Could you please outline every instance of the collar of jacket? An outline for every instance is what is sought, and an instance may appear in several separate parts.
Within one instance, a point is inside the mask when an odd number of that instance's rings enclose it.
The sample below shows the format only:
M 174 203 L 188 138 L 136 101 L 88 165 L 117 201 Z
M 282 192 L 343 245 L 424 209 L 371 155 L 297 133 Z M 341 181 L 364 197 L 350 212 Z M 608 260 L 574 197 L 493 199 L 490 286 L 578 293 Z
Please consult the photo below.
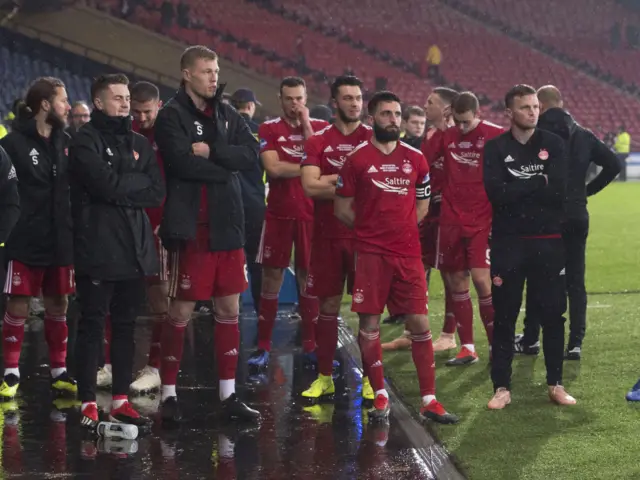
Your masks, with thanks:
M 91 114 L 91 125 L 99 131 L 103 133 L 109 133 L 117 135 L 126 135 L 132 133 L 132 120 L 130 116 L 122 117 L 112 117 L 107 115 L 100 110 L 94 109 Z
M 568 140 L 576 129 L 577 125 L 574 119 L 568 112 L 561 108 L 550 108 L 539 116 L 538 127 L 551 132 L 561 137 L 565 140 Z
M 26 136 L 42 143 L 46 143 L 46 142 L 37 130 L 37 123 L 35 118 L 24 119 L 16 118 L 12 124 L 12 129 Z M 64 131 L 62 127 L 58 127 L 53 125 L 50 138 L 52 142 L 56 142 L 64 137 Z
M 193 113 L 201 115 L 205 114 L 196 107 L 193 101 L 186 91 L 184 83 L 181 83 L 180 87 L 176 95 L 176 101 L 184 107 L 188 109 Z M 207 103 L 214 112 L 218 112 L 218 107 L 221 103 L 222 96 L 227 84 L 220 84 L 216 91 L 216 94 L 211 99 L 207 100 Z

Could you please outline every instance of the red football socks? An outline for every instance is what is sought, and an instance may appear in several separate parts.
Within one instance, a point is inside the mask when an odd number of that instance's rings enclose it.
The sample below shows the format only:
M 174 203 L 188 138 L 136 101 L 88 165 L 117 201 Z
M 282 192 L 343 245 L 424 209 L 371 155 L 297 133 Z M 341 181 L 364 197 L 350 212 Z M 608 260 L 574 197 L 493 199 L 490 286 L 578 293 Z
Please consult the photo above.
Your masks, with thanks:
M 333 360 L 337 346 L 338 336 L 338 322 L 336 314 L 319 314 L 316 333 L 318 366 L 320 374 L 327 376 L 332 375 L 333 365 Z
M 240 333 L 239 329 L 238 316 L 232 316 L 226 317 L 215 314 L 215 323 L 214 342 L 215 346 L 218 370 L 218 375 L 220 380 L 235 380 L 240 344 Z
M 44 323 L 45 331 L 45 338 L 49 348 L 50 368 L 66 368 L 67 345 L 68 331 L 66 315 L 55 316 L 45 311 Z
M 493 336 L 494 309 L 492 303 L 492 297 L 490 294 L 488 297 L 479 297 L 479 306 L 480 314 L 487 336 L 490 345 L 492 346 Z
M 258 350 L 271 351 L 271 344 L 272 334 L 278 310 L 278 293 L 262 293 L 260 301 L 258 320 Z
M 382 359 L 382 353 L 379 330 L 368 332 L 360 330 L 358 339 L 363 358 L 363 362 L 368 368 L 368 376 L 373 390 L 376 392 L 384 389 L 384 375 Z
M 411 349 L 413 362 L 416 368 L 421 396 L 430 395 L 435 395 L 435 363 L 431 332 L 428 330 L 425 332 L 411 335 L 412 344 Z
M 18 369 L 21 349 L 24 337 L 24 332 L 26 317 L 21 317 L 13 316 L 8 313 L 5 313 L 2 327 L 3 341 L 3 351 L 4 367 L 5 369 L 14 368 Z
M 169 316 L 162 326 L 161 347 L 162 358 L 161 361 L 161 375 L 162 385 L 176 385 L 177 378 L 183 353 L 185 331 L 188 324 L 188 320 L 182 320 Z
M 300 309 L 300 313 L 302 320 L 302 341 L 303 351 L 307 353 L 315 351 L 316 345 L 316 322 L 318 321 L 319 307 L 319 302 L 317 297 L 310 296 L 304 292 L 301 292 L 299 299 Z
M 473 328 L 473 308 L 469 291 L 453 293 L 452 296 L 453 310 L 457 324 L 460 341 L 462 345 L 473 345 L 474 341 Z
M 161 341 L 163 325 L 167 319 L 167 313 L 153 314 L 153 320 L 148 365 L 154 368 L 160 369 L 161 359 Z

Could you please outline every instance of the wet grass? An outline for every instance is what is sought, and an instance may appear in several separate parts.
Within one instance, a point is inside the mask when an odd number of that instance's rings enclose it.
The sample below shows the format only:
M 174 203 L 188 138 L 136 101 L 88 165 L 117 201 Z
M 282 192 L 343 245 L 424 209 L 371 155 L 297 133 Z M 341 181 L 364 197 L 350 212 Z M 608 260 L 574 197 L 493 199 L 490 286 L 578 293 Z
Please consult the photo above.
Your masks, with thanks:
M 458 426 L 434 426 L 434 432 L 456 458 L 471 480 L 501 480 L 562 478 L 566 480 L 625 479 L 640 478 L 640 441 L 638 437 L 640 409 L 626 402 L 624 395 L 640 374 L 640 356 L 637 349 L 637 340 L 640 336 L 640 311 L 638 307 L 640 284 L 638 239 L 640 234 L 640 183 L 615 184 L 590 201 L 591 223 L 587 264 L 587 287 L 589 292 L 588 327 L 581 363 L 565 362 L 565 386 L 579 401 L 573 408 L 561 408 L 550 404 L 546 395 L 544 358 L 516 357 L 513 368 L 513 403 L 503 411 L 490 412 L 485 406 L 492 394 L 487 358 L 487 345 L 482 326 L 476 313 L 475 329 L 480 362 L 467 368 L 448 368 L 443 365 L 449 354 L 440 354 L 436 357 L 438 398 L 451 411 L 462 416 Z M 417 408 L 420 400 L 416 376 L 409 352 L 385 354 L 385 372 L 408 401 Z M 436 332 L 442 327 L 443 309 L 442 286 L 438 275 L 434 275 L 430 293 L 432 330 Z M 401 334 L 402 326 L 382 327 L 383 342 Z M 355 327 L 356 319 L 345 304 L 344 312 L 350 324 Z

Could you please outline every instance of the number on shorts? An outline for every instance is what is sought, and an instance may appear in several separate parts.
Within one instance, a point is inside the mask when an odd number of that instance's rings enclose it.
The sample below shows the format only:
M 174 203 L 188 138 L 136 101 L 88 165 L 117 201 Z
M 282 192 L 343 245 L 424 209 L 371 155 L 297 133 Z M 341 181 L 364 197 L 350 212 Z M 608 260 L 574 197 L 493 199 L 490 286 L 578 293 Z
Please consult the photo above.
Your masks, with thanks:
M 244 271 L 245 281 L 247 282 L 249 281 L 248 274 L 248 267 L 246 263 L 244 265 Z
M 486 263 L 487 265 L 491 265 L 490 258 L 490 248 L 487 248 L 486 251 Z
M 69 269 L 69 285 L 72 290 L 75 286 L 74 277 L 74 269 Z

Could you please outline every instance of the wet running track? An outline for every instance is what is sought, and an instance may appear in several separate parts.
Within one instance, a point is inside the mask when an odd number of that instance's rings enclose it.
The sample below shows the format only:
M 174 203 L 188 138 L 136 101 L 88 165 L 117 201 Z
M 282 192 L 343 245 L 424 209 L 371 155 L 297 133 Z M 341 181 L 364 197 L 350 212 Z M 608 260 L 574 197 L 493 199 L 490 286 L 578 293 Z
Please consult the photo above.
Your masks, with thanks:
M 256 318 L 252 313 L 241 320 L 243 346 L 238 373 L 240 397 L 262 413 L 263 421 L 259 427 L 241 427 L 221 422 L 216 415 L 218 400 L 213 347 L 213 323 L 211 317 L 202 316 L 193 320 L 189 326 L 178 389 L 185 420 L 179 429 L 165 430 L 157 426 L 134 441 L 93 440 L 78 424 L 79 408 L 69 401 L 53 400 L 49 390 L 48 356 L 41 319 L 29 320 L 22 353 L 20 390 L 16 402 L 0 402 L 0 478 L 15 478 L 176 479 L 258 479 L 263 480 L 310 479 L 463 479 L 452 465 L 446 453 L 393 395 L 390 425 L 369 424 L 360 397 L 360 372 L 352 355 L 358 352 L 346 330 L 341 329 L 340 369 L 336 377 L 336 398 L 334 403 L 313 405 L 302 400 L 300 394 L 315 377 L 314 371 L 303 368 L 297 337 L 299 324 L 287 314 L 280 314 L 274 333 L 274 347 L 269 368 L 265 375 L 249 377 L 246 361 L 252 349 L 256 331 Z M 150 321 L 140 318 L 136 334 L 137 341 L 136 370 L 145 364 L 150 332 Z M 134 402 L 141 412 L 153 416 L 158 407 L 159 397 L 135 397 Z M 98 398 L 99 406 L 109 405 L 110 395 L 104 391 Z M 71 325 L 69 341 L 73 346 L 73 329 Z

